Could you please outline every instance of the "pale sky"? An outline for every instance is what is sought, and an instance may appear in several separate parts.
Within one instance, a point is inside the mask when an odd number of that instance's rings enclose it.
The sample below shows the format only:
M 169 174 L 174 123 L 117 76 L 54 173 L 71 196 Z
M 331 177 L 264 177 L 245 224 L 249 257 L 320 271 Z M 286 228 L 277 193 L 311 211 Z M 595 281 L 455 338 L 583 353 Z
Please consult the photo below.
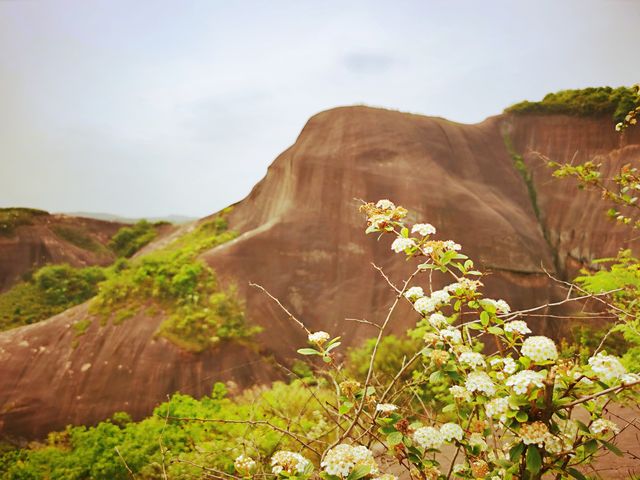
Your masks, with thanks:
M 245 197 L 277 155 L 293 143 L 309 116 L 332 107 L 362 103 L 474 123 L 501 112 L 504 107 L 524 99 L 537 100 L 550 91 L 588 86 L 631 85 L 640 80 L 637 50 L 640 1 L 632 0 L 510 0 L 335 1 L 91 0 L 0 0 L 0 206 L 24 206 L 56 211 L 108 212 L 132 217 L 177 214 L 203 216 Z

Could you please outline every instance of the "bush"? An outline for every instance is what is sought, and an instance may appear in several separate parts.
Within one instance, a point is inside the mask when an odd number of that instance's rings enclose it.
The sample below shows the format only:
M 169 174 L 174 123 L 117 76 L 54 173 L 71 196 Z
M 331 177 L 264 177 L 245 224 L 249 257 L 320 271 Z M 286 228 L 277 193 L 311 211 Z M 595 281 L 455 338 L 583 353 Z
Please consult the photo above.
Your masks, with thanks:
M 41 321 L 87 300 L 94 296 L 98 290 L 98 284 L 106 278 L 105 269 L 98 267 L 75 268 L 63 263 L 63 265 L 44 266 L 34 273 L 29 281 L 20 283 L 14 286 L 8 291 L 0 294 L 0 330 L 4 330 Z
M 606 87 L 598 87 L 573 90 L 564 90 L 554 93 L 549 93 L 540 101 L 536 102 L 524 101 L 507 108 L 505 112 L 518 114 L 525 113 L 556 114 L 563 114 L 580 116 L 603 115 L 611 115 L 616 123 L 622 121 L 630 110 L 634 108 L 638 101 L 638 96 L 634 88 L 622 87 L 616 88 Z
M 154 225 L 145 220 L 141 220 L 131 227 L 123 227 L 113 236 L 109 244 L 110 248 L 119 256 L 129 258 L 155 238 L 157 234 Z

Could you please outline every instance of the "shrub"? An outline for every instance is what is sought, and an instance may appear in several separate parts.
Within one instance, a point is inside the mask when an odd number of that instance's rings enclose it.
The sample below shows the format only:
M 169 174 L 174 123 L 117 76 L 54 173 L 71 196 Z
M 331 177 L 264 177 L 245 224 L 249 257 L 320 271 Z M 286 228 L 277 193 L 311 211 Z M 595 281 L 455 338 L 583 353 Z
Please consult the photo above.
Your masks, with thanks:
M 20 283 L 14 286 L 8 291 L 0 294 L 0 330 L 4 330 L 41 321 L 87 300 L 94 296 L 98 290 L 98 284 L 106 278 L 105 270 L 99 267 L 77 268 L 65 264 L 45 266 L 34 273 L 29 281 Z
M 145 220 L 141 220 L 131 227 L 123 227 L 113 236 L 109 244 L 110 248 L 120 257 L 130 257 L 150 242 L 156 237 L 157 233 L 154 225 Z
M 620 87 L 618 88 L 604 87 L 573 90 L 564 90 L 554 93 L 549 93 L 540 101 L 536 102 L 524 101 L 507 108 L 505 112 L 518 114 L 527 113 L 552 114 L 564 114 L 580 116 L 603 115 L 610 114 L 616 123 L 623 120 L 629 111 L 633 109 L 638 101 L 638 97 L 635 88 Z

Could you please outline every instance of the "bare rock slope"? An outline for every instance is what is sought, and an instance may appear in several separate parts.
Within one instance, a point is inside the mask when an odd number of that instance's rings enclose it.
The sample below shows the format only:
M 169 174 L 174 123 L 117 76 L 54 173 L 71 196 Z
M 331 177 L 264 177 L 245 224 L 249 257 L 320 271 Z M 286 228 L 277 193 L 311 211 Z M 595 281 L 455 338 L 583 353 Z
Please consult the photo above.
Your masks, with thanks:
M 370 263 L 376 262 L 397 282 L 411 267 L 390 252 L 388 241 L 366 236 L 355 198 L 374 200 L 386 197 L 418 214 L 417 219 L 437 225 L 439 238 L 453 238 L 488 272 L 487 293 L 507 299 L 515 308 L 547 303 L 559 295 L 546 272 L 567 279 L 588 259 L 609 255 L 624 239 L 624 232 L 605 220 L 597 194 L 577 194 L 572 185 L 554 182 L 539 153 L 559 161 L 600 156 L 618 165 L 640 150 L 638 135 L 621 138 L 612 130 L 610 118 L 580 118 L 564 116 L 501 115 L 475 125 L 463 125 L 440 119 L 364 107 L 346 107 L 323 112 L 310 119 L 294 145 L 275 159 L 266 176 L 229 216 L 230 226 L 241 234 L 237 238 L 202 255 L 226 283 L 235 283 L 246 302 L 249 319 L 265 328 L 258 338 L 262 352 L 228 343 L 202 354 L 186 353 L 154 335 L 161 316 L 136 316 L 117 326 L 101 326 L 95 321 L 74 349 L 71 324 L 87 315 L 85 304 L 41 323 L 0 334 L 0 430 L 6 435 L 35 438 L 69 423 L 94 423 L 122 409 L 140 418 L 175 390 L 198 395 L 209 392 L 213 381 L 233 379 L 242 385 L 265 381 L 279 374 L 273 362 L 292 359 L 305 337 L 270 300 L 247 283 L 254 282 L 264 286 L 313 329 L 321 329 L 344 337 L 348 346 L 374 334 L 369 326 L 344 320 L 349 317 L 379 321 L 392 295 Z M 406 309 L 393 320 L 392 332 L 401 333 L 417 319 Z M 514 155 L 521 154 L 533 178 L 529 187 L 514 164 Z M 537 328 L 552 333 L 560 327 L 547 321 Z

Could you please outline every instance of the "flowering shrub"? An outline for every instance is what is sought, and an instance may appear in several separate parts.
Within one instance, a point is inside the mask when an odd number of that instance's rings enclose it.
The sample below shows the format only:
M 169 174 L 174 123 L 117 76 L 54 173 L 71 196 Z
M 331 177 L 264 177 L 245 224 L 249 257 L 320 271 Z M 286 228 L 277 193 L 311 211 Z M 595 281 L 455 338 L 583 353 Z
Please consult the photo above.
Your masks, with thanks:
M 557 346 L 551 338 L 531 334 L 533 329 L 506 302 L 483 297 L 482 275 L 455 241 L 437 239 L 435 226 L 424 223 L 406 225 L 407 210 L 383 199 L 376 204 L 366 203 L 361 208 L 367 218 L 367 232 L 391 236 L 390 250 L 417 264 L 415 270 L 400 288 L 387 280 L 396 294 L 372 351 L 364 384 L 351 378 L 334 355 L 341 342 L 326 332 L 307 332 L 309 346 L 298 350 L 301 355 L 321 357 L 326 366 L 316 376 L 327 379 L 336 391 L 336 400 L 324 414 L 329 417 L 325 443 L 310 441 L 305 447 L 320 447 L 316 475 L 326 480 L 347 480 L 391 478 L 405 470 L 414 479 L 474 478 L 507 479 L 538 479 L 544 475 L 584 478 L 579 468 L 589 463 L 600 448 L 621 454 L 613 442 L 621 427 L 604 417 L 607 402 L 632 394 L 640 382 L 640 376 L 628 372 L 617 357 L 598 350 L 586 361 L 559 358 Z M 384 385 L 373 382 L 376 353 L 392 315 L 400 302 L 410 302 L 418 318 L 412 334 L 422 336 L 422 345 Z M 302 448 L 301 453 L 282 451 L 273 454 L 271 472 L 280 478 L 308 478 L 314 474 L 312 461 L 300 454 L 311 454 L 310 448 Z M 427 385 L 444 385 L 452 400 L 439 412 L 415 402 L 415 392 Z M 456 451 L 452 461 L 444 462 L 441 452 L 446 448 Z M 238 459 L 237 475 L 247 470 L 245 457 Z M 451 284 L 436 289 L 436 281 L 451 278 Z M 575 417 L 580 410 L 587 414 L 587 422 Z M 482 341 L 496 350 L 492 353 L 482 348 Z M 408 379 L 402 375 L 412 367 L 414 374 Z

